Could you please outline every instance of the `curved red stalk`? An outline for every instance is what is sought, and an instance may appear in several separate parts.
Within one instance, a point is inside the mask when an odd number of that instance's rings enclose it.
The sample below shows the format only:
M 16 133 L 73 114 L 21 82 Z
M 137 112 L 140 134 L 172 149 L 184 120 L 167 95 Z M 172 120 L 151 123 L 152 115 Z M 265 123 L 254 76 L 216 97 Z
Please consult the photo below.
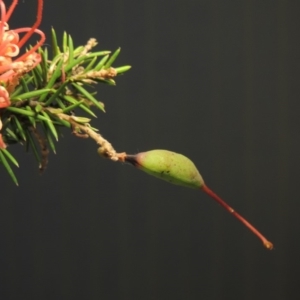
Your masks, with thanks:
M 44 42 L 46 38 L 44 33 L 40 30 L 39 29 L 35 29 L 35 33 L 38 33 L 41 37 L 41 38 L 37 44 L 29 50 L 15 60 L 16 61 L 20 61 L 24 60 L 24 58 L 28 57 L 31 53 L 35 52 Z M 23 28 L 14 30 L 16 33 L 19 33 L 27 30 L 31 28 Z
M 3 29 L 5 25 L 4 26 L 5 21 L 4 21 L 6 17 L 6 9 L 5 5 L 2 0 L 0 0 L 1 17 L 0 32 L 0 42 L 2 39 L 4 31 Z
M 7 73 L 3 73 L 9 70 L 10 70 L 12 74 L 14 71 L 13 71 L 11 66 L 9 63 L 8 65 L 0 66 L 0 78 L 5 74 Z
M 40 24 L 42 19 L 42 18 L 43 0 L 38 0 L 38 5 L 37 18 L 35 23 L 34 24 L 27 33 L 23 36 L 21 40 L 19 41 L 18 46 L 20 48 L 25 44 L 30 37 L 35 31 Z
M 2 27 L 5 21 L 6 23 L 5 17 L 6 19 L 6 7 L 2 0 L 0 0 L 1 17 L 1 21 L 2 21 L 1 25 Z
M 5 20 L 4 18 L 2 18 L 3 22 L 7 22 L 9 19 L 17 4 L 18 4 L 18 0 L 13 0 L 12 4 L 10 5 L 9 9 L 6 14 L 5 16 Z
M 260 239 L 265 247 L 270 250 L 274 249 L 273 248 L 273 244 L 269 241 L 253 226 L 246 220 L 240 215 L 224 201 L 217 195 L 204 184 L 201 188 L 203 191 L 216 201 L 222 206 L 230 213 L 242 223 Z

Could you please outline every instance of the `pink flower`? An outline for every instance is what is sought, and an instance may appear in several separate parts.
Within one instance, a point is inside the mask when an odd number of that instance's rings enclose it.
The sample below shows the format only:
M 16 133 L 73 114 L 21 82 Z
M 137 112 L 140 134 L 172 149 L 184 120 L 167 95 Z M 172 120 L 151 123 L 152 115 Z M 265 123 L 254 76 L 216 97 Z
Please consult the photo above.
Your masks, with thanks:
M 19 83 L 19 78 L 34 68 L 41 60 L 41 56 L 35 51 L 45 42 L 45 34 L 37 28 L 40 24 L 42 19 L 43 0 L 38 0 L 37 18 L 32 27 L 24 27 L 12 30 L 9 30 L 8 22 L 19 0 L 13 0 L 7 12 L 3 0 L 0 0 L 0 79 L 0 109 L 10 106 L 11 102 L 10 103 L 9 93 L 11 93 Z M 40 34 L 40 39 L 37 44 L 28 51 L 18 57 L 20 50 L 28 40 L 34 33 Z M 3 140 L 1 132 L 0 134 L 0 149 L 6 148 L 6 145 Z M 0 118 L 0 133 L 2 128 L 2 122 Z M 25 33 L 21 39 L 18 34 Z
M 7 103 L 9 103 L 10 105 L 9 96 L 9 95 L 6 89 L 2 86 L 0 86 L 0 108 L 6 107 L 8 106 Z M 0 134 L 0 149 L 6 148 L 6 145 L 3 140 L 2 135 L 1 133 Z M 1 132 L 2 127 L 2 122 L 0 117 L 0 132 Z
M 2 135 L 1 133 L 0 135 L 0 149 L 5 149 L 6 147 L 6 145 L 3 140 Z
M 6 147 L 6 145 L 3 140 L 2 135 L 0 132 L 0 150 L 1 149 L 5 149 Z M 1 132 L 2 127 L 2 122 L 0 118 L 0 130 Z
M 8 106 L 7 103 L 9 103 L 10 105 L 9 95 L 8 91 L 2 86 L 0 86 L 0 108 L 6 107 Z M 1 127 L 0 129 L 1 131 Z
M 13 91 L 18 83 L 21 76 L 33 69 L 36 65 L 40 63 L 41 59 L 40 55 L 35 52 L 45 41 L 45 34 L 37 28 L 40 25 L 42 17 L 43 0 L 38 0 L 38 8 L 36 21 L 32 27 L 24 27 L 12 30 L 9 30 L 8 22 L 19 0 L 13 0 L 7 12 L 3 0 L 0 0 L 1 19 L 0 22 L 0 81 L 6 88 L 9 93 Z M 35 32 L 40 35 L 40 39 L 36 45 L 28 51 L 18 57 L 21 48 Z M 0 108 L 6 107 L 10 105 L 9 98 L 5 103 L 0 101 Z M 21 39 L 18 34 L 25 33 Z

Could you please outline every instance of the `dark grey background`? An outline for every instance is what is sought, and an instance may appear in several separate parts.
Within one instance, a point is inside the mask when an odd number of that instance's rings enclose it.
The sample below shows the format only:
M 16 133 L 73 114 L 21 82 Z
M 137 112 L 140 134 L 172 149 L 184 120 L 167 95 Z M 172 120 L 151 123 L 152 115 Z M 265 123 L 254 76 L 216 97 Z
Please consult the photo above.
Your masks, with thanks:
M 57 147 L 57 155 L 51 155 L 49 166 L 44 175 L 40 176 L 33 155 L 25 153 L 21 146 L 9 147 L 19 159 L 20 169 L 16 171 L 21 187 L 16 187 L 1 169 L 0 225 L 0 299 L 8 299 L 241 299 L 296 299 L 299 294 L 300 241 L 299 234 L 299 94 L 299 54 L 300 2 L 280 0 L 251 1 L 159 0 L 138 1 L 57 0 L 45 2 L 42 29 L 48 34 L 52 25 L 60 35 L 65 30 L 71 33 L 77 46 L 91 37 L 97 37 L 99 50 L 114 50 L 121 45 L 122 51 L 116 65 L 132 64 L 132 70 L 117 80 L 117 87 L 98 86 L 98 99 L 105 102 L 107 113 L 92 121 L 118 150 L 130 153 L 158 148 L 164 148 L 185 154 L 196 163 L 207 184 L 266 235 L 276 245 L 273 252 L 264 249 L 259 240 L 220 207 L 200 192 L 171 185 L 148 176 L 131 167 L 98 158 L 94 141 L 77 139 L 66 130 Z M 20 1 L 10 27 L 29 26 L 35 18 L 35 0 Z

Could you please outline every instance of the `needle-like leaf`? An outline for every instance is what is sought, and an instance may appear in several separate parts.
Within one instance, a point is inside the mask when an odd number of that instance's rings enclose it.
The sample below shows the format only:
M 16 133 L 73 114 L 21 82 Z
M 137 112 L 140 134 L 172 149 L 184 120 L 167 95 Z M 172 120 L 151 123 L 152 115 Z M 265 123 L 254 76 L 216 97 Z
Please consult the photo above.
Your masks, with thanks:
M 100 102 L 95 98 L 84 88 L 78 84 L 76 83 L 72 83 L 73 87 L 78 90 L 81 94 L 89 100 L 97 107 L 101 110 L 105 112 L 103 103 Z
M 15 184 L 18 186 L 18 182 L 16 177 L 12 169 L 7 161 L 5 155 L 4 157 L 3 150 L 5 149 L 0 149 L 0 160 L 9 174 Z
M 112 65 L 118 56 L 121 50 L 121 48 L 118 48 L 112 55 L 107 62 L 108 63 L 106 63 L 104 68 L 107 69 Z

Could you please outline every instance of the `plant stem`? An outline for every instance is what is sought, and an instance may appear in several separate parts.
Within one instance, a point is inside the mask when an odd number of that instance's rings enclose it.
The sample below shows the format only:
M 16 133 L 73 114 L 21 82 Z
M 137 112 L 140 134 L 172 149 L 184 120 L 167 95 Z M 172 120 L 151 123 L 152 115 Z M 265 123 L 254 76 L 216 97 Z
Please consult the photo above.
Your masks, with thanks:
M 61 113 L 56 113 L 57 117 L 70 123 L 73 129 L 73 132 L 76 136 L 84 138 L 89 137 L 93 139 L 97 144 L 101 146 L 98 150 L 98 153 L 105 157 L 110 159 L 114 161 L 123 161 L 123 157 L 125 156 L 125 153 L 117 153 L 110 142 L 103 138 L 102 135 L 94 131 L 90 126 L 85 124 L 81 124 L 75 121 L 71 116 Z M 82 135 L 82 132 L 86 134 L 87 135 Z
M 252 225 L 240 215 L 224 201 L 210 189 L 204 184 L 201 188 L 203 191 L 216 201 L 222 206 L 230 213 L 242 223 L 260 239 L 265 247 L 270 250 L 274 249 L 273 248 L 273 244 L 269 241 Z

